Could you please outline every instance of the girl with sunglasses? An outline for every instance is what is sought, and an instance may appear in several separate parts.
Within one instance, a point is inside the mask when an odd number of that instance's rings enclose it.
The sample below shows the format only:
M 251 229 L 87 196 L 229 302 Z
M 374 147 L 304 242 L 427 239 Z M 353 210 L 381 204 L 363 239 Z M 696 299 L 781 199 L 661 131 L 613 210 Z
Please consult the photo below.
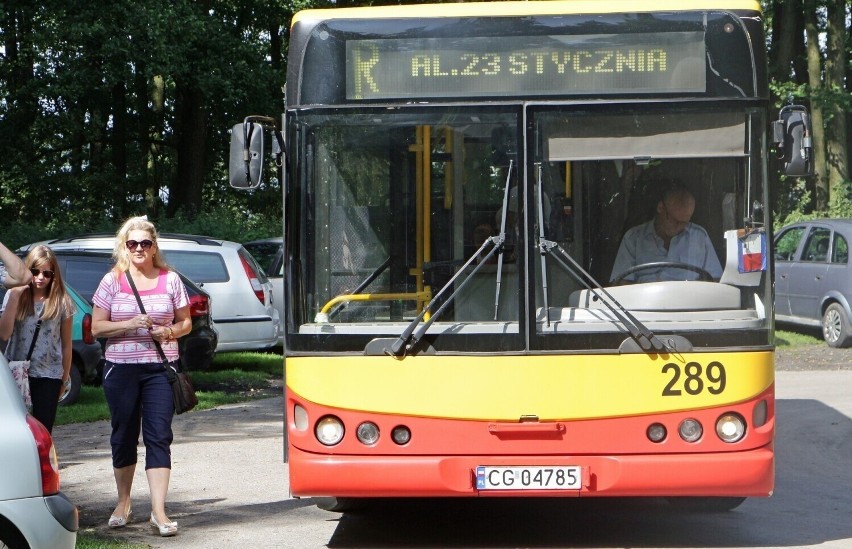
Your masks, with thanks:
M 157 343 L 169 362 L 178 360 L 178 339 L 191 331 L 188 294 L 180 278 L 166 263 L 157 245 L 158 236 L 154 225 L 144 217 L 132 217 L 117 232 L 114 253 L 115 267 L 104 276 L 93 297 L 93 335 L 106 338 L 103 386 L 111 417 L 112 463 L 119 501 L 107 523 L 110 528 L 122 528 L 132 520 L 130 495 L 137 462 L 137 447 L 140 430 L 146 447 L 145 464 L 151 503 L 150 526 L 161 536 L 174 536 L 179 526 L 167 517 L 165 510 L 171 467 L 172 420 L 174 413 L 172 391 Z
M 9 339 L 5 354 L 8 360 L 26 360 L 32 346 L 33 351 L 30 357 L 29 380 L 32 403 L 32 415 L 42 423 L 50 433 L 54 424 L 59 398 L 70 385 L 70 370 L 72 366 L 72 321 L 76 308 L 65 288 L 55 255 L 48 246 L 35 246 L 23 260 L 32 277 L 30 284 L 9 290 L 0 321 L 0 339 Z

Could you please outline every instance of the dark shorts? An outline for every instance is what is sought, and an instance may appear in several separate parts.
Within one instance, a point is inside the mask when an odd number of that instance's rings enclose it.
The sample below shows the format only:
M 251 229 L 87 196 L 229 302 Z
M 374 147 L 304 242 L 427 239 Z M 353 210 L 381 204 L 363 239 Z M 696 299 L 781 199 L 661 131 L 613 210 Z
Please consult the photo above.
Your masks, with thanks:
M 114 468 L 120 468 L 137 464 L 137 448 L 140 430 L 146 450 L 146 468 L 171 468 L 170 446 L 173 440 L 172 423 L 174 412 L 172 391 L 163 363 L 125 364 L 106 361 L 103 372 L 103 388 L 111 416 L 112 433 L 110 438 Z

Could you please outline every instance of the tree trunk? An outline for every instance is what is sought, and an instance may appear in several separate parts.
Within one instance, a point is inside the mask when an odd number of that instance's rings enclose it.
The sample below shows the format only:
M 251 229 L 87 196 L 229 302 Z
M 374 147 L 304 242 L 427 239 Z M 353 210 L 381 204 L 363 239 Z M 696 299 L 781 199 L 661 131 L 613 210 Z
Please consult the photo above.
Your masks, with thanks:
M 145 202 L 147 211 L 149 216 L 157 218 L 159 209 L 159 192 L 162 186 L 162 170 L 160 158 L 160 145 L 164 140 L 163 131 L 164 126 L 163 119 L 165 100 L 165 85 L 163 76 L 155 75 L 152 79 L 149 100 L 151 104 L 151 123 L 148 129 L 149 142 L 146 154 L 145 177 L 146 182 L 145 189 Z
M 202 190 L 206 160 L 207 116 L 201 91 L 191 85 L 186 85 L 177 79 L 176 84 L 177 172 L 176 178 L 171 182 L 167 210 L 169 218 L 182 209 L 191 220 L 201 209 Z
M 828 207 L 829 194 L 826 173 L 826 159 L 825 136 L 822 106 L 819 101 L 814 99 L 823 86 L 821 72 L 821 55 L 819 49 L 817 21 L 817 6 L 815 0 L 805 0 L 804 7 L 805 28 L 807 39 L 807 55 L 809 82 L 811 90 L 811 115 L 813 130 L 815 176 L 814 181 L 814 204 L 816 211 L 826 211 Z
M 126 188 L 128 169 L 127 147 L 128 137 L 127 91 L 124 82 L 112 86 L 112 112 L 113 120 L 111 136 L 111 146 L 112 162 L 116 180 L 115 184 L 121 188 Z
M 774 56 L 773 63 L 778 81 L 790 80 L 793 74 L 793 62 L 796 46 L 797 14 L 802 13 L 801 0 L 795 0 L 783 1 L 777 0 L 773 5 L 774 12 L 773 25 L 773 48 Z
M 830 116 L 826 141 L 828 186 L 831 197 L 840 192 L 843 184 L 848 178 L 847 136 L 846 117 L 841 101 L 845 93 L 846 47 L 845 8 L 846 0 L 835 0 L 828 5 L 827 34 L 826 85 L 832 92 L 832 101 L 826 109 Z

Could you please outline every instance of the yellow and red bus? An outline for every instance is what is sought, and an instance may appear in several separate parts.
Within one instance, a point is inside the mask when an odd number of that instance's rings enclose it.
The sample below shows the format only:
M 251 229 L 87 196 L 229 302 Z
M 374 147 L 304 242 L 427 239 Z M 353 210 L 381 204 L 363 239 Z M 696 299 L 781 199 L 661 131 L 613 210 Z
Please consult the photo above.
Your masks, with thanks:
M 773 493 L 775 428 L 772 266 L 765 251 L 771 236 L 768 176 L 770 149 L 776 143 L 789 174 L 808 171 L 807 112 L 790 106 L 778 121 L 771 121 L 760 3 L 750 0 L 632 1 L 559 0 L 373 7 L 302 11 L 291 22 L 285 112 L 280 120 L 254 115 L 235 127 L 231 164 L 232 186 L 252 187 L 262 178 L 264 129 L 273 128 L 284 196 L 284 352 L 287 455 L 292 495 L 337 498 L 338 505 L 361 498 L 511 496 L 655 496 L 728 510 L 747 498 Z M 706 232 L 708 265 L 666 256 L 621 270 L 615 260 L 625 232 L 634 226 L 652 227 L 664 186 L 686 187 L 695 200 L 689 230 Z

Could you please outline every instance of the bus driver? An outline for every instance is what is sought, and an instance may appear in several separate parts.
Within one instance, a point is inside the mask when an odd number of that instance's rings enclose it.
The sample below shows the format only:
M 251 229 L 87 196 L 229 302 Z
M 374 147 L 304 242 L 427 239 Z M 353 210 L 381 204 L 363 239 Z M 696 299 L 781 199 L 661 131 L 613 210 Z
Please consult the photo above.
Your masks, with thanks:
M 625 233 L 616 256 L 610 281 L 615 282 L 622 278 L 624 283 L 645 282 L 664 280 L 686 280 L 698 278 L 698 273 L 675 267 L 663 267 L 640 270 L 622 277 L 623 273 L 634 266 L 660 262 L 689 264 L 704 270 L 716 281 L 721 277 L 722 268 L 705 228 L 690 222 L 695 209 L 695 199 L 691 192 L 680 183 L 674 182 L 664 190 L 656 207 L 655 217 L 650 221 L 631 228 Z

